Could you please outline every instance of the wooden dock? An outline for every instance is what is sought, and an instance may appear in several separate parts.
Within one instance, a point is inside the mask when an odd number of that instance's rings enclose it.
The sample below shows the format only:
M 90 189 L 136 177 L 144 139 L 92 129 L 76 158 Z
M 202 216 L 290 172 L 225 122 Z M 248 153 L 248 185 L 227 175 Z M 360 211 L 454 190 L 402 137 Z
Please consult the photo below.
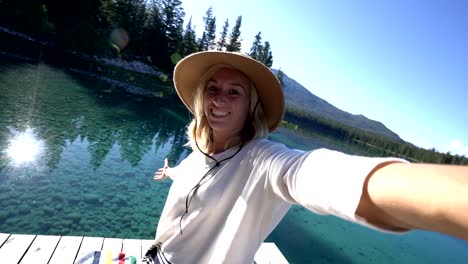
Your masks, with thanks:
M 19 263 L 24 264 L 94 264 L 93 260 L 99 258 L 99 264 L 124 263 L 126 264 L 141 263 L 141 257 L 154 241 L 152 240 L 114 238 L 71 236 L 34 235 L 16 234 L 10 234 L 0 233 L 0 263 L 5 264 L 15 264 Z M 268 263 L 288 263 L 274 243 L 263 243 L 255 257 L 255 263 L 259 264 Z

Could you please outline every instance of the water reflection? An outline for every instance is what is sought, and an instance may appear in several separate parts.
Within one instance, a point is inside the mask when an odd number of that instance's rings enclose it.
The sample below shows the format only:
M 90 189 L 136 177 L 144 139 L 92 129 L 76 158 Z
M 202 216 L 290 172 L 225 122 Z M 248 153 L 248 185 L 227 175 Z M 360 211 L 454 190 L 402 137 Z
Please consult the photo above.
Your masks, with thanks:
M 18 131 L 26 131 L 29 126 L 34 128 L 35 135 L 45 140 L 40 142 L 48 147 L 45 158 L 49 166 L 53 167 L 58 163 L 62 151 L 67 141 L 73 141 L 79 136 L 87 139 L 90 143 L 89 150 L 93 157 L 92 162 L 97 168 L 111 147 L 116 143 L 122 147 L 122 159 L 129 160 L 132 165 L 136 165 L 144 153 L 149 150 L 153 137 L 157 136 L 157 141 L 159 145 L 167 143 L 170 138 L 176 143 L 171 158 L 176 161 L 182 152 L 181 145 L 185 140 L 183 131 L 186 123 L 187 114 L 184 109 L 171 108 L 171 102 L 161 99 L 138 98 L 127 94 L 106 84 L 94 80 L 68 74 L 61 70 L 45 65 L 24 64 L 11 71 L 6 71 L 1 75 L 8 76 L 8 80 L 1 87 L 2 91 L 0 111 L 2 117 L 0 136 L 0 145 L 4 150 L 10 139 L 5 127 Z M 40 78 L 30 77 L 40 75 Z
M 85 78 L 45 64 L 19 64 L 9 65 L 0 63 L 0 206 L 0 231 L 10 233 L 22 233 L 151 238 L 165 200 L 170 182 L 154 183 L 152 176 L 167 156 L 173 164 L 189 153 L 183 145 L 186 141 L 184 132 L 189 114 L 178 103 L 166 98 L 145 98 L 127 94 L 117 88 L 90 78 Z

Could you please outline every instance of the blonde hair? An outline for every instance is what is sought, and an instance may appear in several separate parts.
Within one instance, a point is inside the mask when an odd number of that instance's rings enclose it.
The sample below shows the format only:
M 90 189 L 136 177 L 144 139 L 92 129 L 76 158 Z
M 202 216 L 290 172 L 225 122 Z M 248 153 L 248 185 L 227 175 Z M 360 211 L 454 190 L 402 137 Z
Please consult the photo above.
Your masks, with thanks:
M 202 77 L 198 85 L 194 87 L 193 96 L 193 112 L 194 116 L 187 129 L 187 135 L 189 140 L 188 144 L 194 150 L 198 148 L 202 151 L 208 153 L 213 152 L 213 133 L 204 112 L 204 94 L 207 83 L 214 73 L 223 68 L 237 69 L 228 65 L 215 65 L 206 72 Z M 268 135 L 268 126 L 258 93 L 253 83 L 249 79 L 250 83 L 250 93 L 249 110 L 247 118 L 243 128 L 240 132 L 231 139 L 226 142 L 225 149 L 244 143 L 256 138 L 266 138 Z

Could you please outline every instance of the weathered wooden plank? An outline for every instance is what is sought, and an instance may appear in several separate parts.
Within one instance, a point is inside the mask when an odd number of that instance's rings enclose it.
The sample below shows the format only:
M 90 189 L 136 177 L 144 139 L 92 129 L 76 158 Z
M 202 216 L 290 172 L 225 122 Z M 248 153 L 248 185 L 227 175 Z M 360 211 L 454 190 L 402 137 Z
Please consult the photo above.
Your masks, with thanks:
M 83 238 L 82 236 L 62 236 L 54 252 L 49 264 L 72 264 L 74 261 Z
M 51 258 L 54 251 L 60 239 L 60 236 L 37 235 L 36 237 L 26 253 L 20 263 L 25 264 L 48 263 Z
M 138 264 L 139 262 L 140 264 L 141 260 L 142 243 L 141 239 L 124 239 L 123 242 L 122 252 L 124 252 L 126 257 L 129 261 L 128 263 L 132 263 L 130 261 L 132 256 L 136 258 Z
M 10 235 L 11 234 L 1 233 L 0 234 L 0 248 L 7 239 Z
M 120 252 L 122 252 L 122 245 L 123 239 L 121 238 L 106 238 L 105 237 L 103 246 L 99 263 L 109 263 L 109 260 L 117 260 Z
M 94 252 L 97 251 L 101 251 L 103 246 L 104 238 L 102 237 L 84 237 L 80 247 L 79 251 L 75 260 L 75 264 L 90 263 L 92 263 L 94 258 Z
M 36 236 L 35 235 L 31 235 L 11 234 L 0 249 L 0 261 L 3 263 L 18 263 L 25 253 L 29 247 Z
M 256 253 L 255 258 L 254 256 L 255 263 L 260 264 L 272 263 L 283 264 L 287 264 L 288 262 L 275 244 L 273 243 L 268 242 L 264 242 L 260 247 Z

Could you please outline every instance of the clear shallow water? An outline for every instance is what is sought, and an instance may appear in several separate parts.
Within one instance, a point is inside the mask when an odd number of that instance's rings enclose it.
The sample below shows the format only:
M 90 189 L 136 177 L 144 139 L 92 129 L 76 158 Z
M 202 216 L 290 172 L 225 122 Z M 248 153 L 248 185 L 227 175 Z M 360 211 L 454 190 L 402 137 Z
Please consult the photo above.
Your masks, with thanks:
M 146 99 L 127 95 L 103 83 L 73 75 L 56 68 L 42 64 L 21 63 L 0 57 L 0 232 L 15 233 L 100 236 L 138 238 L 152 238 L 170 185 L 170 181 L 154 182 L 151 177 L 167 155 L 174 164 L 189 153 L 182 145 L 184 141 L 184 130 L 188 117 L 186 112 L 174 102 L 160 99 Z M 398 236 L 379 233 L 329 216 L 318 216 L 295 205 L 267 240 L 275 242 L 291 263 L 468 263 L 468 243 L 441 235 L 420 231 Z M 282 130 L 271 137 L 295 148 L 334 147 L 317 139 L 306 139 Z M 36 155 L 29 156 L 24 152 L 21 143 L 25 141 L 36 148 Z
M 36 65 L 24 64 L 3 66 L 0 78 L 0 146 L 1 152 L 0 167 L 0 228 L 1 232 L 51 234 L 75 234 L 126 237 L 152 237 L 165 199 L 170 182 L 155 183 L 151 178 L 166 155 L 175 163 L 187 153 L 181 145 L 184 139 L 185 111 L 171 109 L 157 101 L 128 96 L 101 83 L 90 85 L 89 80 L 80 79 L 43 64 Z M 10 157 L 13 148 L 19 158 L 24 157 L 28 153 L 21 153 L 21 147 L 14 148 L 19 138 L 28 138 L 38 149 L 35 160 L 19 163 Z

